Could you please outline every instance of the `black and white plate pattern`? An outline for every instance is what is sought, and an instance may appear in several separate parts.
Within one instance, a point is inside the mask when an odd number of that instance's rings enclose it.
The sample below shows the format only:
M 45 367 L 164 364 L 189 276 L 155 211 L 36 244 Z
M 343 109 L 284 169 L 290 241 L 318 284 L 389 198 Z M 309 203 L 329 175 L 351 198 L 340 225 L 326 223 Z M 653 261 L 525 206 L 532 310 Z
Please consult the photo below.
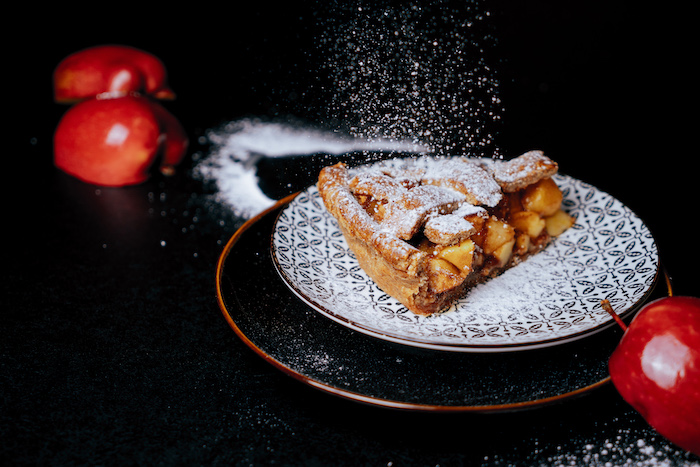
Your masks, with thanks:
M 278 216 L 272 235 L 272 256 L 277 270 L 289 288 L 315 310 L 347 327 L 378 338 L 413 346 L 442 350 L 476 352 L 521 350 L 560 344 L 584 337 L 608 327 L 614 321 L 600 306 L 601 299 L 607 299 L 622 316 L 633 311 L 651 291 L 659 271 L 659 259 L 656 244 L 647 226 L 628 208 L 613 197 L 584 182 L 558 173 L 554 178 L 564 194 L 563 208 L 577 219 L 575 225 L 559 237 L 543 251 L 498 277 L 478 286 L 444 313 L 428 317 L 417 316 L 379 289 L 359 266 L 338 228 L 336 221 L 326 210 L 315 186 L 303 190 Z

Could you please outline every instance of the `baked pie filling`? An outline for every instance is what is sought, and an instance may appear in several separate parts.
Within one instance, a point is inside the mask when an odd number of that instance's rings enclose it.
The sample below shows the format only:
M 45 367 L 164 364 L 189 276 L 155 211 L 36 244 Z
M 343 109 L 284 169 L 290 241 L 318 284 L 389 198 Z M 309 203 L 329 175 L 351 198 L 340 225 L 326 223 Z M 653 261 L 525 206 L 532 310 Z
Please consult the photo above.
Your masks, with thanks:
M 356 169 L 351 176 L 347 167 L 341 163 L 324 168 L 319 175 L 318 188 L 326 208 L 337 220 L 341 231 L 363 270 L 386 292 L 416 314 L 427 315 L 443 311 L 475 285 L 497 275 L 544 248 L 551 240 L 573 225 L 574 219 L 561 209 L 562 193 L 552 178 L 559 166 L 540 151 L 531 151 L 508 161 L 460 158 L 420 158 L 374 164 Z

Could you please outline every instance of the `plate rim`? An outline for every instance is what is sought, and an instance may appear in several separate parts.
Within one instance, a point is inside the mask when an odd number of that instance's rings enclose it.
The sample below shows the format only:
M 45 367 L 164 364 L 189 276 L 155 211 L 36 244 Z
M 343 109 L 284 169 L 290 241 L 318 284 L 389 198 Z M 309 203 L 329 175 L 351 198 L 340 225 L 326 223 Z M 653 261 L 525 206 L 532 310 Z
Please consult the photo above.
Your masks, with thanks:
M 569 343 L 586 338 L 610 328 L 615 325 L 615 321 L 611 319 L 601 323 L 591 328 L 568 335 L 552 337 L 542 341 L 532 342 L 497 344 L 478 344 L 443 342 L 436 342 L 417 337 L 410 338 L 399 336 L 363 325 L 341 315 L 337 314 L 316 302 L 301 291 L 284 273 L 275 253 L 274 238 L 274 232 L 280 217 L 284 211 L 285 207 L 279 206 L 280 210 L 276 217 L 270 240 L 270 245 L 272 261 L 277 274 L 289 289 L 300 299 L 316 312 L 354 331 L 401 345 L 447 352 L 478 353 L 501 353 L 523 351 L 553 347 Z M 657 249 L 657 267 L 653 278 L 652 285 L 630 308 L 619 314 L 622 319 L 635 315 L 653 293 L 656 286 L 661 279 L 663 274 L 660 256 Z M 639 218 L 632 210 L 619 200 L 610 194 L 574 177 L 564 174 L 560 174 L 574 181 L 592 186 L 601 193 L 610 197 L 624 206 L 634 215 Z M 290 196 L 285 204 L 289 205 L 298 195 L 307 192 L 314 186 L 311 185 Z
M 284 374 L 308 386 L 327 394 L 358 403 L 377 407 L 417 412 L 431 412 L 450 413 L 465 412 L 486 413 L 516 411 L 544 406 L 583 395 L 596 389 L 607 385 L 612 381 L 609 375 L 593 383 L 553 396 L 525 401 L 499 404 L 477 405 L 445 405 L 398 401 L 387 398 L 376 397 L 337 387 L 312 378 L 297 371 L 267 353 L 247 336 L 238 325 L 228 309 L 223 295 L 222 286 L 223 272 L 226 260 L 236 244 L 248 230 L 272 212 L 290 203 L 300 192 L 297 192 L 280 199 L 271 206 L 244 222 L 228 240 L 219 256 L 216 266 L 215 277 L 216 299 L 222 315 L 235 334 L 245 345 L 266 362 Z M 672 285 L 668 273 L 660 266 L 660 272 L 664 277 L 668 296 L 672 296 Z

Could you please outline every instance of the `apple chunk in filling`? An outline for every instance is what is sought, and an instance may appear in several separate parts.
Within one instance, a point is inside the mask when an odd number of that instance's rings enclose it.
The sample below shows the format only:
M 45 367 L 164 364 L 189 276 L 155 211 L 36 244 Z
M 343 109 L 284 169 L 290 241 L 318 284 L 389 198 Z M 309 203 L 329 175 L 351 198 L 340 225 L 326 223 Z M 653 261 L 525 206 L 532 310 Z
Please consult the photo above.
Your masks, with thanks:
M 550 178 L 546 178 L 525 188 L 522 193 L 521 202 L 524 209 L 528 211 L 534 212 L 544 217 L 551 216 L 559 210 L 563 198 L 563 194 L 555 182 Z
M 483 248 L 484 254 L 492 256 L 496 260 L 495 267 L 502 267 L 509 261 L 515 242 L 515 230 L 511 225 L 493 216 L 486 221 L 485 230 L 485 235 L 482 248 Z
M 575 223 L 575 219 L 571 216 L 562 210 L 559 210 L 552 215 L 544 218 L 547 233 L 551 236 L 555 237 L 561 234 L 569 228 Z
M 447 261 L 459 269 L 462 273 L 468 273 L 471 269 L 475 249 L 475 245 L 473 241 L 469 239 L 467 239 L 456 245 L 450 246 L 443 249 L 438 253 L 437 257 Z

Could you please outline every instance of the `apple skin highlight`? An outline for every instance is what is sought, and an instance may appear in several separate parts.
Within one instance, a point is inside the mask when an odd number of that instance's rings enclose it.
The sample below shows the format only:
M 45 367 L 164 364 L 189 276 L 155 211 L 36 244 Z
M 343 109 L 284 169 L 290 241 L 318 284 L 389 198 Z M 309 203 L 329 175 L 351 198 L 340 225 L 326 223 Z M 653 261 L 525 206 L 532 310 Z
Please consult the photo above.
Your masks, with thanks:
M 700 298 L 679 296 L 673 296 L 655 300 L 644 306 L 630 324 L 608 362 L 612 382 L 625 401 L 638 411 L 653 428 L 670 441 L 693 454 L 700 455 Z

